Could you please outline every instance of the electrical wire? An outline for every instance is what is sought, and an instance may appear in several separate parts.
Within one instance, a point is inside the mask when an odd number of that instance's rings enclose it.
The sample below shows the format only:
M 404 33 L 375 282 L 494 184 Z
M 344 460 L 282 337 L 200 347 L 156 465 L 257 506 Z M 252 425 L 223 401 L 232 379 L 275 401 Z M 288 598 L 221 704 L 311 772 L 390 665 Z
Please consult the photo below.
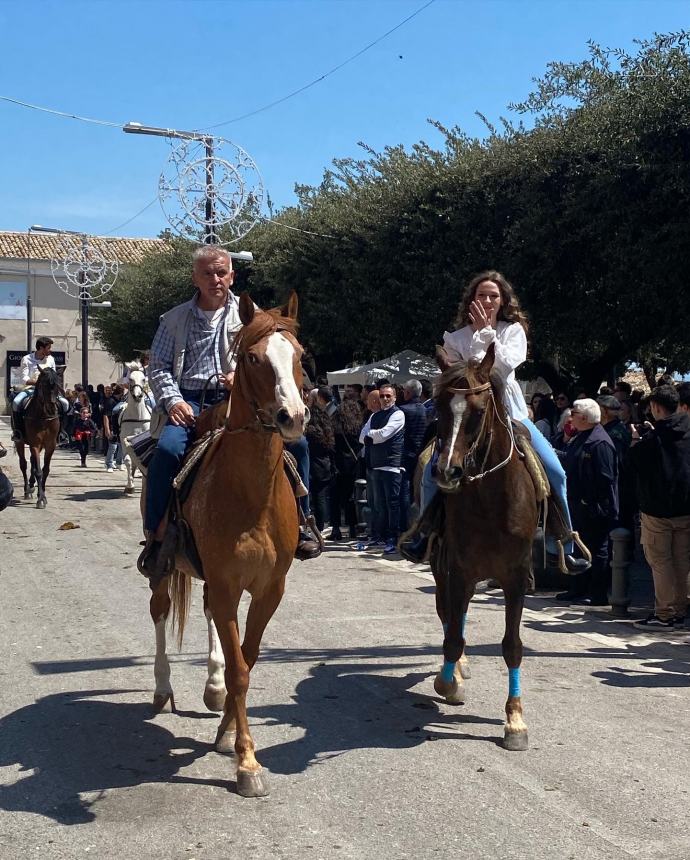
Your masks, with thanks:
M 121 224 L 102 234 L 102 235 L 107 236 L 112 234 L 126 226 L 137 218 L 141 215 L 157 202 L 159 198 L 156 197 L 138 212 L 130 218 Z
M 433 4 L 437 0 L 429 0 L 424 5 L 390 29 L 358 51 L 322 75 L 286 95 L 256 109 L 236 117 L 194 130 L 197 131 L 206 131 L 217 128 L 246 119 L 281 104 L 321 82 L 353 61 L 375 46 L 416 17 Z M 116 122 L 83 116 L 30 103 L 8 96 L 0 95 L 0 100 L 26 108 L 60 117 L 108 127 L 121 128 L 126 124 L 122 122 Z
M 206 131 L 214 129 L 249 118 L 285 102 L 319 83 L 362 55 L 392 34 L 433 4 L 436 0 L 429 0 L 425 4 L 392 28 L 351 56 L 317 78 L 286 95 L 254 110 L 224 121 L 200 128 L 194 131 Z

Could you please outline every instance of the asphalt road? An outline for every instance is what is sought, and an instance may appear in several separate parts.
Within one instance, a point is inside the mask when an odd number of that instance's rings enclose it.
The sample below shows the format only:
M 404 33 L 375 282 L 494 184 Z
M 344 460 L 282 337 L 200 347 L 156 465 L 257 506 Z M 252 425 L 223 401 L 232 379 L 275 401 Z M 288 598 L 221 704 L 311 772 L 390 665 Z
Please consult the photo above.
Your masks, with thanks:
M 148 586 L 134 568 L 140 534 L 137 500 L 123 496 L 124 473 L 107 474 L 96 457 L 87 470 L 77 468 L 77 455 L 58 452 L 48 489 L 49 507 L 42 512 L 20 499 L 0 515 L 0 858 L 258 858 L 574 858 L 690 858 L 689 806 L 690 646 L 679 633 L 656 638 L 597 614 L 557 606 L 545 597 L 528 598 L 524 621 L 523 699 L 531 749 L 520 754 L 500 748 L 508 673 L 501 657 L 502 601 L 498 592 L 480 592 L 469 610 L 468 637 L 472 674 L 464 707 L 450 707 L 435 698 L 431 678 L 439 666 L 441 637 L 428 570 L 333 546 L 318 560 L 293 565 L 285 599 L 267 631 L 249 693 L 249 715 L 260 760 L 270 773 L 272 796 L 252 801 L 236 795 L 233 761 L 211 749 L 218 718 L 202 705 L 207 635 L 197 589 L 183 652 L 173 651 L 172 681 L 179 712 L 152 716 L 154 635 L 148 612 Z M 1 462 L 17 477 L 16 460 L 10 455 Z M 67 520 L 80 528 L 57 530 Z

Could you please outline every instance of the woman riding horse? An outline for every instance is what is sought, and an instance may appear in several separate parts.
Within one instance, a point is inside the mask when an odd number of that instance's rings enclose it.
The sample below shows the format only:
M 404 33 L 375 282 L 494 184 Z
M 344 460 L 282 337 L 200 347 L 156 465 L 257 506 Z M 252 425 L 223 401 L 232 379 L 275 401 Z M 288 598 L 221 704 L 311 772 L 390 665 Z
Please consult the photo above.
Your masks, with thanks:
M 490 270 L 476 275 L 467 286 L 459 307 L 456 331 L 444 333 L 444 348 L 449 361 L 481 362 L 492 344 L 495 351 L 494 373 L 500 377 L 504 390 L 504 403 L 509 417 L 521 423 L 529 432 L 531 443 L 545 470 L 569 532 L 572 528 L 566 494 L 566 477 L 557 455 L 549 443 L 529 418 L 524 396 L 515 376 L 515 370 L 526 360 L 528 324 L 511 284 L 501 272 Z M 410 536 L 400 545 L 403 555 L 413 561 L 422 561 L 426 553 L 427 535 L 419 532 Z M 573 542 L 567 540 L 563 545 L 565 564 L 569 573 L 582 573 L 591 566 L 586 559 L 573 557 Z M 434 462 L 430 462 L 424 470 L 422 494 L 425 509 L 438 489 L 433 479 Z M 559 557 L 557 541 L 549 537 L 546 548 L 553 557 Z

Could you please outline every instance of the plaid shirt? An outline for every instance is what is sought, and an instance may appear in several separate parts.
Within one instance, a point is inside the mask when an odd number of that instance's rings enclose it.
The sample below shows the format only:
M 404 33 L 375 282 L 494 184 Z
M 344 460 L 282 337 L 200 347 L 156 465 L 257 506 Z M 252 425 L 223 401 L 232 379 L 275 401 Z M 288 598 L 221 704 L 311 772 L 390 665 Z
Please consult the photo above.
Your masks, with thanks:
M 220 353 L 222 346 L 222 326 L 226 324 L 224 315 L 213 328 L 195 302 L 193 307 L 192 322 L 187 331 L 185 358 L 179 386 L 173 375 L 175 336 L 162 320 L 156 333 L 151 347 L 148 380 L 157 403 L 162 405 L 168 411 L 176 403 L 184 400 L 180 392 L 180 388 L 201 392 L 209 377 L 222 372 Z

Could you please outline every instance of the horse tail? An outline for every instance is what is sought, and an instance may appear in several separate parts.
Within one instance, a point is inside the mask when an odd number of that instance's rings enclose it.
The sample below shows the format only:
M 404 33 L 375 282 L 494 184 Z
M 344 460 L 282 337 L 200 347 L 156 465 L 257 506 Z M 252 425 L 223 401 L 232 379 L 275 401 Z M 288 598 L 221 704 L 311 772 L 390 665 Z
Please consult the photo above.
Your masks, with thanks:
M 177 635 L 178 648 L 181 649 L 191 601 L 191 576 L 176 568 L 169 576 L 168 590 L 172 606 L 172 625 Z

